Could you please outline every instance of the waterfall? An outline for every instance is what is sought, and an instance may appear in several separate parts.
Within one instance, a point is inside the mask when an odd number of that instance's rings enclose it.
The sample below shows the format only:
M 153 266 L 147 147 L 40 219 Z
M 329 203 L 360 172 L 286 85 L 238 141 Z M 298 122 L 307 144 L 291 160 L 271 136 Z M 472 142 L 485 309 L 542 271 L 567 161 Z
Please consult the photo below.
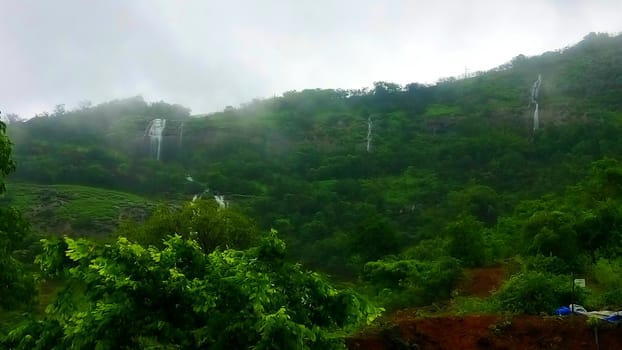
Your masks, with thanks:
M 539 106 L 538 102 L 539 90 L 541 85 L 542 79 L 541 74 L 539 74 L 537 79 L 534 83 L 532 87 L 532 92 L 531 96 L 530 105 L 531 107 L 531 104 L 535 104 L 535 107 L 533 117 L 533 130 L 534 132 L 538 130 L 539 128 Z
M 182 148 L 183 136 L 183 132 L 184 124 L 183 120 L 180 125 L 179 132 L 179 148 Z
M 228 207 L 228 203 L 225 200 L 223 195 L 214 195 L 214 198 L 215 200 L 218 204 L 220 208 L 226 208 Z
M 207 194 L 211 191 L 207 188 L 205 184 L 202 184 L 194 180 L 190 175 L 186 175 L 186 180 L 190 182 L 197 183 L 201 184 L 201 185 L 206 187 L 204 191 L 200 194 L 198 194 L 194 195 L 192 200 L 191 202 L 193 203 L 199 199 L 200 199 L 203 194 Z M 229 203 L 226 201 L 224 195 L 216 195 L 212 196 L 222 210 L 222 208 L 227 208 Z
M 158 118 L 151 121 L 148 127 L 146 134 L 149 138 L 150 142 L 150 149 L 151 155 L 155 157 L 159 161 L 160 157 L 162 145 L 162 137 L 166 124 L 166 119 L 160 119 Z
M 539 89 L 541 84 L 541 79 L 542 81 L 541 73 L 540 75 L 539 73 L 538 78 L 534 83 L 532 87 L 532 92 L 530 104 L 533 103 L 537 103 L 539 93 Z
M 368 127 L 367 136 L 366 150 L 369 154 L 370 150 L 372 137 L 372 121 L 371 116 L 368 116 L 367 125 Z
M 539 107 L 538 103 L 536 103 L 533 117 L 533 130 L 534 132 L 538 130 L 539 128 Z
M 224 195 L 214 195 L 213 197 L 214 199 L 217 203 L 220 209 L 228 208 L 229 204 L 225 199 Z M 194 203 L 198 200 L 201 199 L 202 194 L 195 194 L 192 199 L 190 203 Z

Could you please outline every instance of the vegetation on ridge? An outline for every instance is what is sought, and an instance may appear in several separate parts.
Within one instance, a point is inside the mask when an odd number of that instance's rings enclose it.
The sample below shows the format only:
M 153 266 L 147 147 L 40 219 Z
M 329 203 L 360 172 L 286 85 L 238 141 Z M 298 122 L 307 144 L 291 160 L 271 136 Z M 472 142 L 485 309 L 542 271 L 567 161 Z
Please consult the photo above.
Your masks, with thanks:
M 375 83 L 372 90 L 307 90 L 258 101 L 200 118 L 191 117 L 187 108 L 162 102 L 148 103 L 137 97 L 71 111 L 59 111 L 9 126 L 17 168 L 8 187 L 20 191 L 2 199 L 28 211 L 33 202 L 28 192 L 41 186 L 78 185 L 131 193 L 120 197 L 122 201 L 158 200 L 188 201 L 194 196 L 224 195 L 230 206 L 224 210 L 209 201 L 158 207 L 147 220 L 126 221 L 107 243 L 69 237 L 34 246 L 28 229 L 0 228 L 0 234 L 17 234 L 29 243 L 1 251 L 8 271 L 25 271 L 4 278 L 32 291 L 31 279 L 19 257 L 32 257 L 38 250 L 42 276 L 57 275 L 65 284 L 44 315 L 38 315 L 4 336 L 5 346 L 26 348 L 58 346 L 93 347 L 137 347 L 178 345 L 185 347 L 224 346 L 236 332 L 239 347 L 290 347 L 294 344 L 322 348 L 377 315 L 379 309 L 371 304 L 391 309 L 436 304 L 452 312 L 546 313 L 574 301 L 589 307 L 622 308 L 622 166 L 620 162 L 622 113 L 622 36 L 591 34 L 575 46 L 533 57 L 518 56 L 503 66 L 467 77 L 444 79 L 435 85 Z M 457 287 L 465 269 L 502 265 L 510 274 L 506 282 L 486 299 L 461 295 Z M 145 129 L 152 118 L 167 118 L 161 162 L 150 158 Z M 533 131 L 530 88 L 541 73 L 540 129 Z M 0 133 L 0 180 L 13 169 L 6 140 Z M 81 208 L 61 207 L 68 215 L 100 209 L 98 204 L 84 200 Z M 308 267 L 332 275 L 332 279 L 357 291 L 336 289 Z M 571 276 L 587 277 L 588 288 L 571 292 Z M 110 328 L 121 332 L 114 337 L 106 333 Z M 17 213 L 9 222 L 21 222 Z

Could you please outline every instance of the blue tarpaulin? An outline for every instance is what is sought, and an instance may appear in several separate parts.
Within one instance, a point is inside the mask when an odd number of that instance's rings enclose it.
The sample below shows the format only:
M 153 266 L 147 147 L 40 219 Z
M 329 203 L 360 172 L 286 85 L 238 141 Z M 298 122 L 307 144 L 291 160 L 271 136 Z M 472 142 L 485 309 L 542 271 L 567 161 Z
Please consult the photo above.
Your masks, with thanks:
M 565 306 L 561 306 L 563 307 L 558 308 L 555 313 L 556 315 L 560 315 L 565 316 L 571 314 L 572 312 L 570 308 Z
M 559 308 L 555 312 L 556 314 L 564 316 L 573 313 L 590 317 L 595 317 L 607 322 L 616 323 L 622 323 L 622 311 L 611 311 L 607 310 L 595 311 L 587 311 L 583 306 L 575 304 L 571 304 L 569 307 L 563 306 Z

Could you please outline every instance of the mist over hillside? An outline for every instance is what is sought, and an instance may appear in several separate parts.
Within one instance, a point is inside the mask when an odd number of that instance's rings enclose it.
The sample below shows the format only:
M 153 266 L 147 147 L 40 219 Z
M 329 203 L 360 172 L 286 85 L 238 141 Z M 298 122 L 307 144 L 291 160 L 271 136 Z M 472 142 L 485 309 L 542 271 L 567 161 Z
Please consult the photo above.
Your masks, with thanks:
M 108 224 L 68 219 L 67 235 L 81 229 L 100 240 L 121 236 L 131 240 L 119 243 L 119 256 L 132 249 L 140 259 L 144 247 L 188 253 L 195 260 L 201 250 L 226 267 L 230 247 L 252 250 L 234 256 L 246 267 L 269 256 L 280 264 L 287 260 L 324 272 L 341 282 L 355 284 L 358 291 L 388 310 L 441 303 L 450 312 L 509 312 L 535 314 L 577 301 L 592 307 L 622 307 L 622 259 L 622 163 L 622 36 L 591 33 L 576 45 L 530 57 L 520 55 L 493 70 L 444 79 L 433 85 L 375 82 L 372 89 L 348 90 L 314 89 L 287 92 L 278 97 L 256 100 L 209 115 L 192 116 L 186 107 L 165 102 L 150 103 L 138 96 L 68 111 L 62 108 L 26 121 L 9 123 L 7 133 L 13 143 L 16 172 L 9 177 L 4 203 L 20 205 L 26 215 L 38 220 L 37 229 L 60 228 L 57 212 L 70 200 L 57 193 L 81 190 L 80 200 L 112 190 L 125 211 L 118 215 L 107 203 L 80 202 L 105 207 Z M 506 269 L 509 276 L 488 299 L 459 294 L 464 271 L 492 266 Z M 588 276 L 596 287 L 569 295 L 570 275 Z M 40 215 L 45 185 L 57 189 L 52 214 Z M 89 276 L 88 265 L 78 257 L 72 264 Z M 378 311 L 370 307 L 358 314 L 361 319 Z M 283 268 L 298 277 L 298 267 Z M 303 274 L 307 284 L 318 280 Z M 10 195 L 11 186 L 23 193 Z M 153 202 L 169 202 L 157 208 Z M 32 196 L 27 188 L 38 188 Z

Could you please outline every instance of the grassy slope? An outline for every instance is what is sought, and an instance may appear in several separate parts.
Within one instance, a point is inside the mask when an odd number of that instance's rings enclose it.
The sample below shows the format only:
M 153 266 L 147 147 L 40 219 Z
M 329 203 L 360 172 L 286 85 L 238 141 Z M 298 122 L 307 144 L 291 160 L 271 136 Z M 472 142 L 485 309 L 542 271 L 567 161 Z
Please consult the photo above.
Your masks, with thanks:
M 155 204 L 152 200 L 133 194 L 117 191 L 85 186 L 73 185 L 42 185 L 19 182 L 12 182 L 7 185 L 7 194 L 2 201 L 23 211 L 34 225 L 36 229 L 44 233 L 72 233 L 77 232 L 81 234 L 102 236 L 113 232 L 121 220 L 128 218 L 141 220 Z
M 22 211 L 36 230 L 45 234 L 76 234 L 104 238 L 115 231 L 121 220 L 125 218 L 140 219 L 149 213 L 155 204 L 153 200 L 133 194 L 117 191 L 93 187 L 74 185 L 43 185 L 21 182 L 9 182 L 7 186 L 7 193 L 0 198 L 0 205 L 6 204 L 14 206 Z M 60 281 L 44 281 L 39 287 L 39 302 L 30 311 L 33 315 L 40 316 L 44 314 L 45 305 L 49 305 L 59 285 Z M 0 334 L 7 331 L 20 322 L 27 318 L 26 310 L 7 311 L 0 309 Z

